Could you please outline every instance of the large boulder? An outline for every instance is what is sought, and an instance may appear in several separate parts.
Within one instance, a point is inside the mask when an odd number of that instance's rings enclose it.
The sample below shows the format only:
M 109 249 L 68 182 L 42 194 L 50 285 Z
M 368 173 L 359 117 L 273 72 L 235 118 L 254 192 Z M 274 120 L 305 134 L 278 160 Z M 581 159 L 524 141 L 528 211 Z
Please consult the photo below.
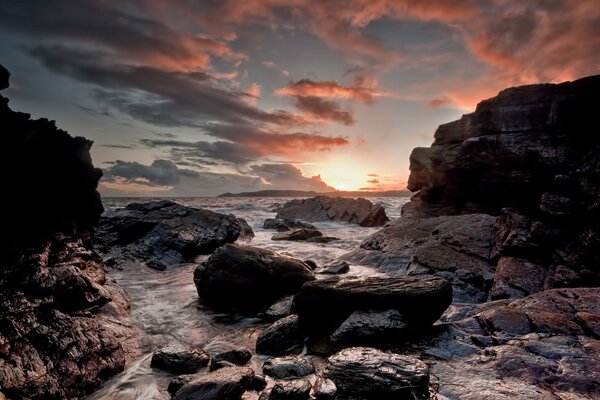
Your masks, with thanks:
M 107 257 L 151 263 L 156 262 L 168 266 L 191 261 L 200 254 L 209 254 L 222 245 L 235 242 L 239 238 L 249 238 L 255 236 L 245 220 L 231 215 L 218 214 L 212 211 L 192 208 L 167 200 L 142 203 L 132 203 L 121 209 L 106 213 L 100 220 L 95 233 L 95 241 L 100 250 L 106 253 Z
M 105 272 L 102 258 L 91 246 L 91 230 L 103 209 L 96 188 L 102 172 L 93 166 L 90 154 L 91 140 L 71 136 L 47 119 L 31 120 L 30 115 L 12 111 L 6 98 L 0 96 L 0 121 L 3 143 L 0 160 L 0 174 L 5 190 L 11 194 L 0 197 L 0 205 L 5 212 L 2 221 L 2 245 L 0 249 L 0 371 L 0 396 L 12 399 L 35 399 L 80 398 L 98 388 L 105 380 L 122 371 L 139 352 L 136 329 L 129 321 L 130 301 L 126 294 Z M 8 72 L 0 67 L 0 88 L 8 87 Z
M 368 200 L 363 198 L 346 198 L 336 197 L 318 196 L 313 198 L 292 200 L 284 204 L 277 214 L 276 218 L 281 219 L 298 219 L 311 222 L 324 221 L 339 221 L 352 223 L 367 227 L 382 226 L 389 220 L 383 207 L 378 204 L 375 205 Z
M 249 246 L 235 245 L 225 245 L 213 253 L 207 260 L 197 267 L 194 273 L 194 280 L 200 299 L 207 305 L 217 310 L 255 312 L 267 307 L 280 298 L 297 292 L 304 283 L 315 279 L 314 274 L 306 263 L 300 260 L 278 254 L 274 252 Z
M 207 400 L 239 400 L 251 383 L 254 373 L 252 369 L 244 367 L 231 367 L 220 369 L 214 372 L 200 376 L 186 384 L 176 391 L 173 400 L 194 400 L 198 399 Z
M 338 347 L 347 347 L 361 345 L 377 346 L 400 341 L 406 337 L 409 326 L 405 323 L 401 313 L 396 310 L 386 310 L 384 311 L 355 311 L 342 323 L 330 337 L 332 345 Z
M 363 347 L 355 347 L 342 350 L 329 358 L 325 371 L 325 376 L 334 382 L 340 395 L 365 399 L 392 399 L 396 400 L 409 399 L 429 399 L 429 368 L 424 362 L 415 357 L 383 352 L 375 349 Z
M 304 335 L 300 327 L 297 315 L 290 315 L 280 319 L 262 331 L 257 338 L 256 345 L 256 353 L 263 354 L 274 356 L 278 356 L 292 354 L 301 352 L 304 346 Z
M 294 298 L 293 311 L 298 314 L 303 327 L 311 331 L 325 331 L 337 327 L 356 310 L 397 310 L 402 316 L 407 325 L 415 329 L 427 327 L 434 323 L 442 314 L 450 304 L 452 300 L 452 287 L 447 280 L 435 277 L 363 277 L 333 278 L 314 281 L 306 283 Z
M 152 367 L 179 374 L 186 374 L 193 373 L 208 365 L 210 357 L 206 352 L 200 349 L 195 349 L 180 343 L 175 343 L 155 351 L 152 357 L 150 366 Z

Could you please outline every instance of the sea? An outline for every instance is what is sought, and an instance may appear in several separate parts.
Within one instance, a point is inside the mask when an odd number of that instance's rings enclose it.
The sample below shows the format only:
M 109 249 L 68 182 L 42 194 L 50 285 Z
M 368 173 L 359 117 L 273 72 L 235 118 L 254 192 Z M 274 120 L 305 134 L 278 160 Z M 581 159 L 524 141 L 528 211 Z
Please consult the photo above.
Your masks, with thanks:
M 125 371 L 109 380 L 96 392 L 88 398 L 95 400 L 171 399 L 166 389 L 173 375 L 149 367 L 153 350 L 176 341 L 215 352 L 237 346 L 244 346 L 253 349 L 256 336 L 266 325 L 261 319 L 235 315 L 214 313 L 200 304 L 193 281 L 193 271 L 207 256 L 200 256 L 193 262 L 163 271 L 156 271 L 143 266 L 132 266 L 122 269 L 108 269 L 108 273 L 125 289 L 132 301 L 131 318 L 140 333 L 142 354 Z M 359 246 L 364 239 L 379 229 L 338 222 L 320 222 L 312 223 L 327 236 L 332 236 L 341 239 L 327 244 L 270 240 L 275 231 L 262 229 L 264 219 L 275 217 L 277 208 L 292 199 L 275 197 L 261 198 L 212 197 L 208 198 L 174 198 L 168 199 L 187 206 L 211 210 L 218 213 L 231 214 L 245 219 L 254 231 L 255 237 L 246 244 L 271 250 L 304 260 L 311 259 L 321 266 Z M 402 206 L 409 201 L 409 197 L 381 197 L 368 200 L 383 205 L 390 220 L 400 217 Z M 108 211 L 120 208 L 132 203 L 156 200 L 152 198 L 122 198 L 103 198 L 104 207 Z M 351 265 L 349 275 L 376 275 L 377 271 L 371 268 Z M 259 373 L 263 357 L 255 355 L 250 364 Z M 252 400 L 257 398 L 256 393 L 248 391 L 242 399 Z

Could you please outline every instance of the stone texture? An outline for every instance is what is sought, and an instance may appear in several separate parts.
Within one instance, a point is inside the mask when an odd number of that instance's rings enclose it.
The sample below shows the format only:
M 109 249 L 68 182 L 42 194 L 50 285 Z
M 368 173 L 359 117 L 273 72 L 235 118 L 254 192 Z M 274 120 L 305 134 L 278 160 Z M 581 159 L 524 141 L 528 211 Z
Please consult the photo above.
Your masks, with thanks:
M 267 307 L 275 301 L 287 295 L 295 293 L 305 282 L 315 279 L 312 271 L 303 261 L 280 255 L 271 251 L 248 246 L 232 245 L 225 245 L 217 250 L 203 263 L 197 267 L 194 273 L 194 282 L 201 300 L 209 306 L 217 310 L 235 310 L 251 312 L 256 312 Z
M 363 347 L 355 347 L 342 350 L 329 358 L 325 371 L 325 376 L 334 382 L 340 395 L 351 397 L 358 397 L 362 399 L 429 399 L 429 368 L 425 363 L 415 357 L 383 352 L 375 349 Z
M 286 219 L 270 218 L 265 220 L 263 225 L 263 229 L 271 229 L 276 230 L 279 232 L 283 232 L 292 230 L 297 229 L 317 229 L 314 225 L 304 222 L 291 219 Z
M 512 257 L 500 257 L 494 277 L 494 282 L 490 293 L 491 299 L 514 298 L 520 298 L 543 290 L 547 272 L 547 270 L 543 267 L 523 259 Z
M 305 379 L 296 379 L 298 380 L 276 382 L 270 393 L 269 400 L 308 400 L 310 397 L 310 393 L 312 386 L 309 380 Z
M 249 238 L 255 236 L 245 220 L 231 216 L 185 206 L 166 200 L 143 203 L 132 203 L 123 208 L 105 214 L 100 220 L 95 233 L 95 241 L 100 250 L 110 257 L 122 262 L 135 261 L 146 263 L 151 267 L 158 265 L 170 266 L 191 261 L 200 254 L 209 254 L 222 245 L 235 242 L 239 238 Z
M 199 376 L 179 389 L 173 397 L 173 400 L 195 400 L 199 399 L 206 400 L 239 400 L 251 383 L 254 373 L 252 369 L 243 367 L 231 367 L 229 368 L 223 368 L 205 375 Z
M 266 361 L 263 365 L 263 372 L 267 375 L 276 379 L 288 379 L 302 377 L 309 375 L 315 372 L 315 368 L 312 362 L 305 358 L 293 356 L 287 356 L 285 357 L 273 358 Z
M 207 353 L 200 349 L 195 349 L 180 343 L 174 343 L 174 344 L 164 347 L 154 352 L 152 357 L 150 366 L 152 367 L 179 374 L 187 374 L 196 372 L 200 369 L 208 365 L 210 357 Z
M 276 218 L 281 219 L 298 219 L 311 222 L 322 221 L 339 221 L 353 223 L 363 226 L 383 226 L 388 220 L 384 208 L 380 205 L 373 205 L 369 200 L 362 198 L 357 199 L 336 197 L 318 196 L 313 198 L 292 200 L 284 204 L 278 211 Z
M 257 338 L 256 345 L 256 353 L 277 356 L 300 353 L 304 344 L 304 335 L 300 327 L 297 315 L 290 315 L 290 316 L 280 319 L 262 331 Z
M 387 343 L 396 343 L 400 342 L 408 336 L 408 325 L 405 323 L 401 313 L 396 310 L 387 310 L 383 311 L 355 311 L 338 327 L 330 337 L 332 345 L 339 347 L 364 346 L 381 346 Z

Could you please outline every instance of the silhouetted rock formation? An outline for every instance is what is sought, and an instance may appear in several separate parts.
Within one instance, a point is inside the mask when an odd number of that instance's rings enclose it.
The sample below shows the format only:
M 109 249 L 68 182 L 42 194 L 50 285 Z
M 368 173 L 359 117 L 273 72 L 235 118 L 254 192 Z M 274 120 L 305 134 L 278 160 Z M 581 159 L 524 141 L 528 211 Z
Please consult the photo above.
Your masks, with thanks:
M 597 291 L 600 284 L 600 159 L 600 119 L 597 114 L 600 104 L 600 75 L 568 83 L 533 85 L 503 90 L 497 97 L 481 102 L 475 112 L 438 128 L 431 148 L 416 148 L 411 155 L 409 189 L 420 190 L 403 209 L 403 216 L 362 242 L 361 248 L 342 257 L 352 263 L 375 266 L 382 272 L 404 275 L 438 275 L 452 281 L 455 303 L 442 317 L 438 333 L 424 338 L 415 348 L 421 348 L 422 356 L 434 359 L 432 370 L 440 380 L 440 393 L 448 398 L 481 397 L 496 399 L 513 397 L 530 399 L 560 397 L 564 393 L 596 397 L 600 394 L 597 375 L 600 350 L 597 344 L 600 314 Z
M 113 263 L 137 261 L 142 262 L 154 269 L 164 269 L 169 266 L 191 261 L 200 254 L 209 254 L 223 244 L 235 242 L 239 238 L 250 238 L 255 235 L 244 219 L 237 218 L 233 215 L 225 215 L 206 210 L 189 207 L 167 200 L 142 203 L 132 203 L 121 209 L 106 213 L 100 220 L 95 233 L 95 241 L 101 251 L 113 259 Z
M 364 227 L 380 226 L 384 225 L 389 219 L 386 215 L 385 210 L 381 205 L 372 203 L 368 200 L 363 198 L 358 199 L 337 197 L 318 196 L 313 198 L 305 199 L 292 200 L 284 204 L 277 214 L 276 219 L 298 219 L 311 222 L 322 221 L 337 221 L 354 223 Z
M 91 248 L 90 229 L 103 210 L 96 188 L 101 172 L 92 165 L 90 154 L 91 141 L 79 137 L 73 138 L 46 119 L 31 120 L 28 114 L 13 112 L 8 106 L 8 100 L 0 96 L 0 123 L 3 133 L 0 173 L 5 191 L 1 199 L 1 206 L 4 213 L 2 227 L 4 232 L 0 255 L 0 372 L 0 390 L 10 399 L 64 399 L 80 397 L 96 388 L 106 379 L 124 369 L 126 362 L 136 355 L 137 347 L 135 329 L 128 323 L 129 299 L 122 289 L 110 278 L 105 275 L 102 258 Z M 8 72 L 0 67 L 0 87 L 7 87 Z

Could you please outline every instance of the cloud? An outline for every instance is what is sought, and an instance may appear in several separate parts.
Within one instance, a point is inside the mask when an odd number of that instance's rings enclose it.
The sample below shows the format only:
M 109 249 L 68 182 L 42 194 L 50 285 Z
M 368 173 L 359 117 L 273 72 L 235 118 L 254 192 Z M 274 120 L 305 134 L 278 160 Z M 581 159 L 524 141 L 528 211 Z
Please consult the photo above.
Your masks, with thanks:
M 361 75 L 354 79 L 353 84 L 345 86 L 336 81 L 330 80 L 320 81 L 316 81 L 309 79 L 302 79 L 292 83 L 288 86 L 276 90 L 275 93 L 282 96 L 303 97 L 314 97 L 340 99 L 356 100 L 367 104 L 372 103 L 375 97 L 385 95 L 376 90 L 377 81 L 372 77 L 368 77 Z
M 287 77 L 289 77 L 290 74 L 288 70 L 284 69 L 274 62 L 270 61 L 262 61 L 261 64 L 266 67 L 270 69 L 272 69 L 278 71 L 283 75 Z
M 451 100 L 445 97 L 441 97 L 439 98 L 435 98 L 429 101 L 428 106 L 431 108 L 436 108 L 444 106 L 449 104 L 450 102 L 451 104 Z
M 366 183 L 377 184 L 380 182 L 378 179 L 371 179 L 366 181 L 368 182 Z
M 251 166 L 249 172 L 236 174 L 198 171 L 180 168 L 170 160 L 156 160 L 149 165 L 118 160 L 104 170 L 104 175 L 100 184 L 100 190 L 103 195 L 120 196 L 136 195 L 157 196 L 212 196 L 227 192 L 251 191 L 269 189 L 329 191 L 334 190 L 318 177 L 304 177 L 301 170 L 291 164 L 260 164 Z
M 337 102 L 325 100 L 319 97 L 309 96 L 293 96 L 293 103 L 296 108 L 311 116 L 317 120 L 336 122 L 346 125 L 353 125 L 355 121 L 351 112 L 347 110 L 343 110 Z

